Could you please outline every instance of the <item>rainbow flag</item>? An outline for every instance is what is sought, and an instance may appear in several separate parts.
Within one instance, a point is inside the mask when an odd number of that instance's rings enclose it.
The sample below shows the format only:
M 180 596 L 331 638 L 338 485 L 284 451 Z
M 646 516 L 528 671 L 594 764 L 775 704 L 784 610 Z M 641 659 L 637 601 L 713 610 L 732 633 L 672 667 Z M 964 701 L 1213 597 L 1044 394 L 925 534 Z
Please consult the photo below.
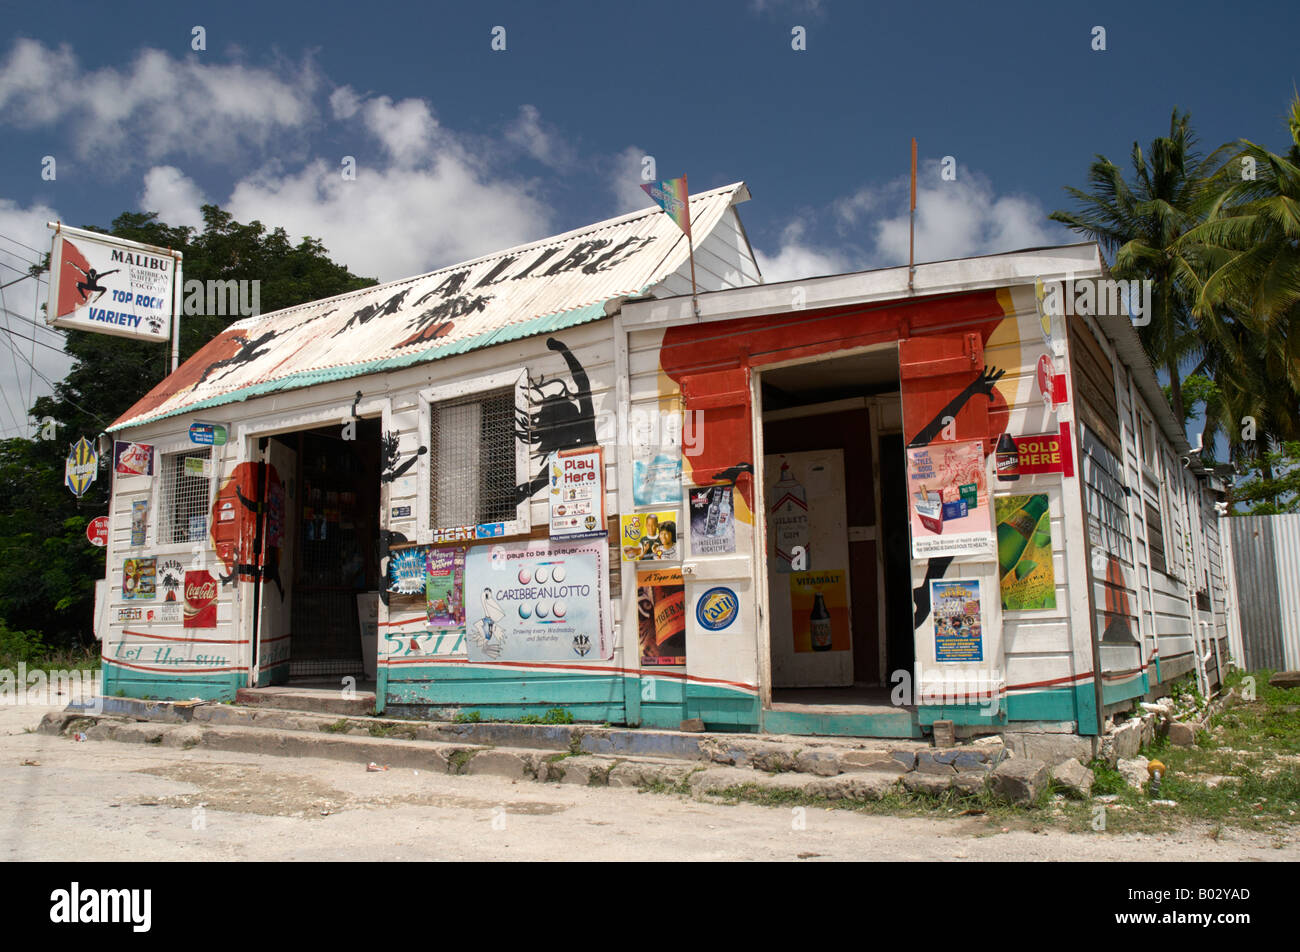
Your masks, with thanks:
M 640 186 L 674 221 L 683 232 L 689 237 L 691 233 L 687 180 L 686 174 L 677 178 L 655 183 L 645 183 Z

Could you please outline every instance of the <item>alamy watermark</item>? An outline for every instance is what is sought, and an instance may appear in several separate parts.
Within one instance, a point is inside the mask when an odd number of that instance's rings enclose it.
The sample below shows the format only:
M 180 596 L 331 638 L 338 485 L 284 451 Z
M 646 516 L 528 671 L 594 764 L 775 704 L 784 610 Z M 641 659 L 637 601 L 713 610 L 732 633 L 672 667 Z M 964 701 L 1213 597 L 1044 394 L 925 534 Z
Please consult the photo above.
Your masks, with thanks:
M 1144 326 L 1150 323 L 1152 312 L 1152 281 L 1148 279 L 1123 280 L 1108 278 L 1075 279 L 1068 276 L 1064 281 L 1044 282 L 1042 304 L 1044 311 L 1053 316 L 1071 315 L 1078 316 L 1104 316 L 1126 317 L 1136 326 Z
M 67 705 L 71 700 L 88 712 L 98 713 L 103 708 L 102 676 L 99 670 L 66 669 L 48 670 L 37 668 L 29 669 L 25 662 L 20 662 L 16 669 L 0 669 L 0 705 L 9 706 L 23 705 L 52 707 Z
M 260 314 L 260 280 L 220 280 L 210 279 L 206 281 L 191 279 L 183 283 L 182 314 L 190 316 L 255 316 Z
M 977 706 L 981 715 L 991 717 L 997 715 L 1005 688 L 1005 678 L 1000 670 L 958 673 L 943 669 L 928 668 L 917 662 L 915 672 L 905 669 L 896 670 L 890 674 L 891 703 L 897 706 Z

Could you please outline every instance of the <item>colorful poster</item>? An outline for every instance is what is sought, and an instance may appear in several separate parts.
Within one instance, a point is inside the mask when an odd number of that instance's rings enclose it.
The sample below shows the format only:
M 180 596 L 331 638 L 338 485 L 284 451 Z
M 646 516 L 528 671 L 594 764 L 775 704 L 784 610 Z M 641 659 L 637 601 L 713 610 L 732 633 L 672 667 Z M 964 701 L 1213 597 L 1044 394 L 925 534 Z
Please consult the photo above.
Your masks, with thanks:
M 153 446 L 149 444 L 115 441 L 114 448 L 114 469 L 117 474 L 128 476 L 142 475 L 153 476 Z
M 637 572 L 637 597 L 640 662 L 643 667 L 684 666 L 686 662 L 686 635 L 685 590 L 681 569 L 677 567 L 643 570 Z
M 782 459 L 778 481 L 769 489 L 769 520 L 774 541 L 776 558 L 773 564 L 777 573 L 788 574 L 795 570 L 793 564 L 797 554 L 801 553 L 800 568 L 807 568 L 810 563 L 809 552 L 809 513 L 806 492 L 791 470 L 788 461 Z
M 86 438 L 82 437 L 71 448 L 65 463 L 65 486 L 79 498 L 86 492 L 97 477 L 98 457 L 96 450 Z
M 471 547 L 465 560 L 466 638 L 470 662 L 550 662 L 584 660 L 609 660 L 613 654 L 607 581 L 607 544 L 603 539 L 576 544 L 559 544 L 545 539 Z
M 147 500 L 134 500 L 132 504 L 131 539 L 131 546 L 145 546 L 146 538 L 147 516 L 149 504 Z
M 184 628 L 215 628 L 217 623 L 217 581 L 206 569 L 197 571 L 186 571 L 184 579 L 183 624 Z
M 559 451 L 551 461 L 549 536 L 553 539 L 575 540 L 607 536 L 608 531 L 605 518 L 604 469 L 603 450 L 599 447 Z
M 145 558 L 127 559 L 124 563 L 122 589 L 124 599 L 154 599 L 156 594 L 156 558 Z
M 983 647 L 980 584 L 979 580 L 932 580 L 931 584 L 931 601 L 935 630 L 935 662 L 983 662 Z
M 425 576 L 428 546 L 411 545 L 398 548 L 390 548 L 388 564 L 387 589 L 390 593 L 406 595 L 424 594 L 426 590 Z
M 169 559 L 160 563 L 157 568 L 157 577 L 158 583 L 165 592 L 164 601 L 168 603 L 179 603 L 180 594 L 183 584 L 185 570 L 183 565 L 178 559 Z
M 959 442 L 907 448 L 908 488 L 913 557 L 919 559 L 941 556 L 993 556 L 995 552 L 983 449 L 981 441 Z
M 1027 610 L 1054 609 L 1056 605 L 1054 572 L 1048 495 L 1040 494 L 999 497 L 995 499 L 997 543 L 1002 607 L 1007 610 Z
M 428 548 L 425 569 L 425 585 L 428 620 L 432 628 L 445 628 L 462 626 L 465 620 L 464 585 L 465 549 L 458 547 Z
M 678 537 L 678 510 L 663 510 L 658 512 L 623 514 L 620 520 L 620 545 L 623 561 L 680 561 L 681 549 Z
M 690 489 L 689 501 L 691 556 L 735 553 L 736 546 L 733 501 L 734 484 L 707 486 Z
M 817 571 L 791 573 L 789 577 L 793 640 L 795 652 L 848 651 L 851 647 L 851 635 L 846 572 L 842 570 L 821 570 Z
M 633 458 L 633 503 L 636 507 L 679 505 L 682 497 L 682 420 L 680 410 L 670 401 L 672 409 L 664 410 L 660 405 L 648 406 L 634 406 L 631 410 L 628 426 Z

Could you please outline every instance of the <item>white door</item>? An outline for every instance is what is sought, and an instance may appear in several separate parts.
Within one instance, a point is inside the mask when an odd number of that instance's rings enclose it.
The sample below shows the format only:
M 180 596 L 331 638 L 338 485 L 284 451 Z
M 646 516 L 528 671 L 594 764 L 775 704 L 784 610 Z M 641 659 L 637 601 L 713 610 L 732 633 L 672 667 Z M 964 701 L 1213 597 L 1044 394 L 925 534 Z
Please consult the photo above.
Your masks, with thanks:
M 258 658 L 256 684 L 260 686 L 287 680 L 290 655 L 292 610 L 292 590 L 298 507 L 296 480 L 296 452 L 274 439 L 270 439 L 264 455 L 266 465 L 258 491 L 261 543 L 258 611 Z
M 847 686 L 853 684 L 853 671 L 848 539 L 843 451 L 836 449 L 764 456 L 764 465 L 772 675 L 772 687 Z

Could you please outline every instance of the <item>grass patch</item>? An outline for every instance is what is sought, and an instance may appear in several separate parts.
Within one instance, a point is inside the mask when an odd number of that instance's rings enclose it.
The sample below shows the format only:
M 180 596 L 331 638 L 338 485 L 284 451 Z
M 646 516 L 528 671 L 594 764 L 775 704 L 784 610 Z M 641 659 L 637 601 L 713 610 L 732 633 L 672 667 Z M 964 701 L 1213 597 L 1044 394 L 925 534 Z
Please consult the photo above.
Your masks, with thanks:
M 461 724 L 472 723 L 479 723 L 483 721 L 481 712 L 476 711 L 463 711 L 457 712 L 453 718 L 453 723 Z
M 451 774 L 460 774 L 464 767 L 479 751 L 462 749 L 454 752 L 449 759 L 450 769 Z
M 565 725 L 574 723 L 573 715 L 564 708 L 552 707 L 541 715 L 527 714 L 514 723 L 527 724 Z
M 332 723 L 321 725 L 320 731 L 330 733 L 347 733 L 351 727 L 350 721 L 346 718 L 342 718 Z
M 413 740 L 416 736 L 415 728 L 410 725 L 380 722 L 373 722 L 367 725 L 368 732 L 371 737 L 384 738 L 400 737 Z

